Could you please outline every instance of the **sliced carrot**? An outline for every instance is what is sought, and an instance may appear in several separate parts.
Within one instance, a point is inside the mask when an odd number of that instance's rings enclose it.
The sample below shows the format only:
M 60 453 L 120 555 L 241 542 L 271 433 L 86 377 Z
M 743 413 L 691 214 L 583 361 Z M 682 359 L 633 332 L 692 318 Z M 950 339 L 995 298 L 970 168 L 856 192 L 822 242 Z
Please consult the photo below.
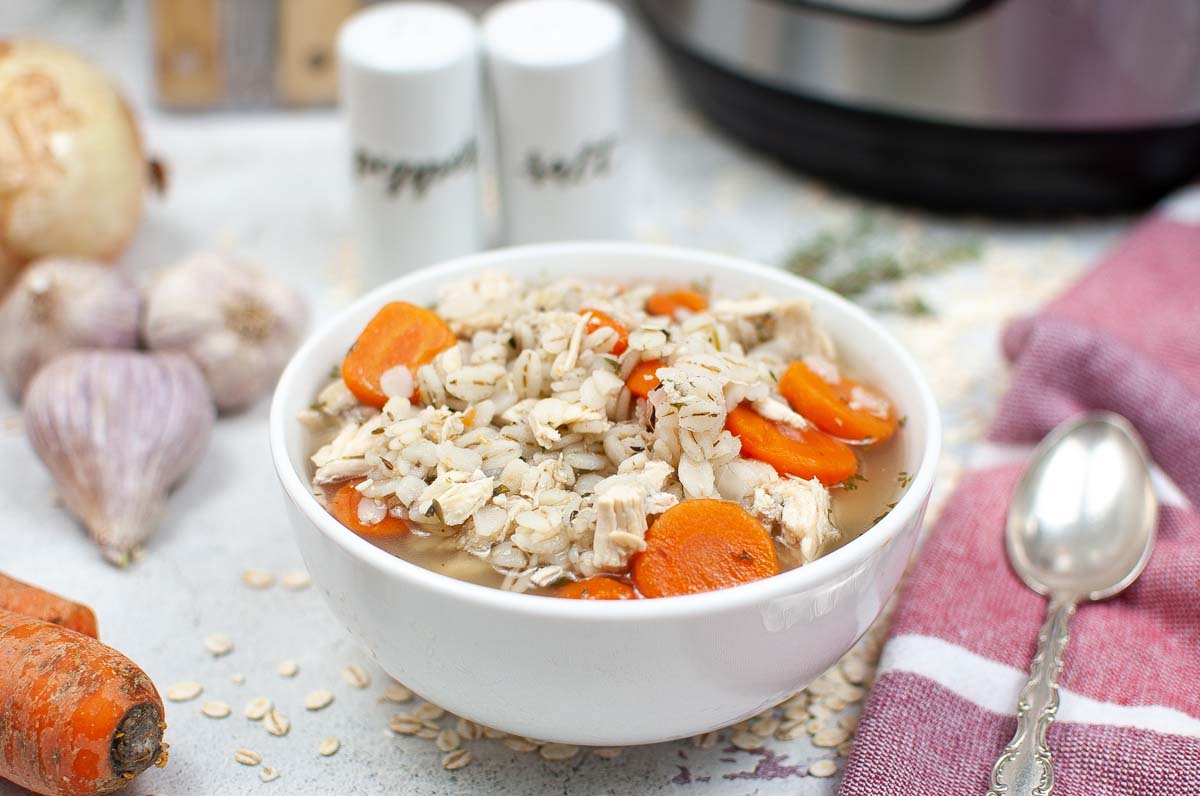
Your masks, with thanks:
M 409 527 L 406 521 L 388 514 L 377 524 L 369 525 L 362 523 L 359 518 L 358 508 L 363 495 L 354 487 L 362 480 L 346 483 L 338 489 L 330 503 L 330 512 L 338 521 L 360 535 L 377 537 L 398 535 L 408 532 Z
M 889 407 L 886 417 L 881 417 L 864 409 L 851 407 L 853 391 L 857 388 L 863 389 L 859 383 L 843 376 L 837 384 L 830 383 L 799 359 L 790 365 L 779 382 L 779 390 L 794 410 L 808 419 L 819 429 L 838 438 L 857 441 L 883 442 L 895 433 L 898 423 L 894 411 Z
M 646 549 L 634 556 L 631 565 L 631 574 L 637 590 L 645 597 L 663 597 L 717 590 L 766 578 L 780 572 L 774 544 L 767 530 L 756 519 L 735 503 L 708 499 L 695 499 L 679 503 L 662 514 L 645 534 Z
M 407 366 L 414 376 L 417 369 L 433 360 L 436 355 L 456 344 L 456 337 L 445 322 L 435 313 L 422 307 L 405 302 L 393 302 L 384 306 L 366 326 L 343 361 L 341 372 L 346 385 L 360 402 L 381 409 L 388 399 L 380 384 L 382 375 L 396 366 Z M 414 401 L 418 394 L 414 388 Z
M 656 374 L 657 370 L 666 364 L 659 360 L 647 360 L 641 362 L 634 368 L 626 382 L 631 393 L 636 396 L 646 398 L 652 390 L 660 386 L 661 381 Z
M 632 586 L 614 578 L 603 576 L 596 576 L 569 583 L 558 588 L 554 593 L 554 597 L 589 600 L 619 600 L 636 599 L 637 595 Z
M 612 328 L 617 334 L 617 340 L 611 350 L 612 354 L 619 356 L 628 348 L 628 329 L 622 324 L 603 311 L 592 308 L 585 308 L 580 310 L 580 314 L 586 314 L 590 315 L 586 325 L 586 330 L 589 334 L 602 327 Z
M 82 633 L 13 612 L 0 610 L 0 716 L 3 722 L 0 738 L 0 777 L 34 793 L 50 796 L 99 796 L 122 788 L 153 764 L 165 765 L 167 753 L 162 740 L 165 727 L 163 704 L 150 678 L 135 664 L 119 652 Z
M 771 464 L 781 474 L 795 475 L 807 479 L 816 478 L 828 486 L 840 483 L 856 474 L 858 465 L 853 449 L 814 428 L 800 430 L 765 418 L 743 403 L 728 413 L 726 428 L 741 439 L 743 456 Z
M 646 312 L 652 315 L 657 315 L 673 317 L 681 310 L 686 310 L 692 312 L 700 312 L 708 307 L 707 297 L 700 293 L 692 290 L 676 290 L 654 293 L 648 298 L 645 305 Z
M 98 638 L 96 617 L 89 607 L 15 579 L 0 573 L 0 608 L 62 626 L 93 638 Z

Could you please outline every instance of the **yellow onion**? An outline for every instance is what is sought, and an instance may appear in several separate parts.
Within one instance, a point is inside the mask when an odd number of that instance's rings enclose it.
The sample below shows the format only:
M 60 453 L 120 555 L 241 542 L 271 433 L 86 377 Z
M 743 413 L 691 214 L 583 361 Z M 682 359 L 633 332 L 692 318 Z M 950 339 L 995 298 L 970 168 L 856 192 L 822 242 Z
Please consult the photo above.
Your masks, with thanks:
M 4 292 L 21 266 L 39 257 L 71 255 L 110 261 L 122 252 L 134 232 L 141 213 L 147 173 L 140 137 L 129 107 L 113 83 L 97 68 L 68 50 L 37 40 L 0 40 L 0 293 Z

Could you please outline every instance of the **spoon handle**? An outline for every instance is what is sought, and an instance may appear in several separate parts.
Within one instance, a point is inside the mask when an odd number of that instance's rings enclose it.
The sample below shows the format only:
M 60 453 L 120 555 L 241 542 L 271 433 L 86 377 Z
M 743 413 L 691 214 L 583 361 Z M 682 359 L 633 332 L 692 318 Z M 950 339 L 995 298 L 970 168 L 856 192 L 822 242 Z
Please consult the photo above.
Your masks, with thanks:
M 1011 740 L 992 768 L 988 796 L 1050 796 L 1054 787 L 1054 777 L 1050 753 L 1046 740 L 1047 730 L 1053 721 L 1059 705 L 1059 698 L 1057 681 L 1063 665 L 1063 655 L 1069 636 L 1069 621 L 1076 608 L 1076 597 L 1056 596 L 1050 600 L 1045 621 L 1039 633 L 1037 652 L 1031 664 L 1029 679 L 1020 693 L 1017 708 L 1017 728 Z

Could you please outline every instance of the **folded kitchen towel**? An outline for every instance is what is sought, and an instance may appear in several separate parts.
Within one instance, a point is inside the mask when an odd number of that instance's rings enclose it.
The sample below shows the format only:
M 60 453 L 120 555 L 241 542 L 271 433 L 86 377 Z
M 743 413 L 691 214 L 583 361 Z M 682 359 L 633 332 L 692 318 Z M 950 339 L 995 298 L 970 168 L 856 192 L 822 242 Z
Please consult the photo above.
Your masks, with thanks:
M 1200 188 L 1192 188 L 1161 206 L 1098 266 L 1036 316 L 1012 323 L 1004 336 L 1004 350 L 1013 363 L 1012 383 L 999 409 L 989 444 L 1002 447 L 1033 444 L 1059 422 L 1085 410 L 1112 410 L 1127 416 L 1144 436 L 1154 461 L 1165 475 L 1157 543 L 1145 573 L 1129 590 L 1109 601 L 1081 606 L 1071 623 L 1057 719 L 1047 734 L 1055 768 L 1055 796 L 1200 796 L 1200 516 L 1194 507 L 1200 505 Z M 966 474 L 922 547 L 904 584 L 874 687 L 863 712 L 841 791 L 846 796 L 964 796 L 987 793 L 991 766 L 1014 732 L 1016 700 L 1033 656 L 1046 601 L 1022 585 L 1008 566 L 1002 537 L 1007 507 L 1025 465 L 1010 460 Z

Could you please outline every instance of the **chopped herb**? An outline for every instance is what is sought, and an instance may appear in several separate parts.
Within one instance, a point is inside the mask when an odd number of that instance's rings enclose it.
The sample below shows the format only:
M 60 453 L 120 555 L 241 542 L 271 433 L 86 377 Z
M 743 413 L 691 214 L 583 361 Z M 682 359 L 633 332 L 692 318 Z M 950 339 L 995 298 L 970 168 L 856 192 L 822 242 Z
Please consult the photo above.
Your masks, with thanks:
M 309 407 L 310 411 L 320 412 L 324 412 L 324 404 L 321 402 L 313 402 Z
M 892 502 L 885 507 L 885 511 L 873 519 L 871 523 L 872 525 L 876 524 L 886 517 L 890 512 L 897 504 L 897 502 Z
M 588 588 L 584 587 L 581 592 L 581 597 L 584 599 L 588 599 L 590 596 L 590 592 Z
M 907 415 L 906 415 L 899 418 L 898 425 L 901 429 L 905 427 L 908 421 Z
M 334 379 L 339 379 L 341 375 L 340 366 L 334 365 L 331 369 L 329 376 L 329 378 Z
M 499 484 L 494 488 L 493 493 L 493 497 L 503 494 L 508 494 L 511 490 L 504 484 Z
M 377 435 L 383 434 L 387 431 L 383 427 L 379 427 L 372 430 L 371 435 Z
M 620 363 L 616 358 L 607 356 L 601 356 L 601 361 L 608 365 L 611 370 L 615 373 L 620 373 Z
M 911 474 L 906 471 L 900 471 L 897 476 L 897 481 L 901 489 L 905 489 L 912 483 L 913 477 Z
M 956 266 L 978 260 L 981 253 L 980 242 L 973 238 L 930 239 L 929 235 L 920 235 L 910 242 L 896 220 L 881 221 L 877 214 L 869 212 L 859 215 L 847 228 L 821 231 L 793 251 L 785 260 L 785 267 L 794 273 L 813 280 L 846 297 L 857 300 L 879 285 L 901 282 L 909 278 L 937 274 Z M 933 315 L 933 309 L 920 297 L 913 296 L 877 305 L 877 309 L 917 316 Z
M 912 295 L 899 299 L 895 304 L 895 310 L 900 313 L 912 317 L 929 317 L 934 315 L 935 313 L 931 306 L 920 296 Z
M 385 467 L 386 469 L 390 470 L 394 470 L 394 465 L 390 461 L 385 458 L 381 458 L 381 462 Z
M 866 483 L 867 479 L 860 474 L 856 473 L 840 484 L 841 487 L 847 491 L 856 491 L 860 483 Z
M 706 276 L 700 279 L 695 279 L 690 282 L 690 288 L 698 293 L 707 294 L 711 293 L 712 287 L 712 276 Z
M 753 559 L 750 553 L 745 550 L 741 550 L 736 556 L 739 560 L 746 561 L 752 561 Z

